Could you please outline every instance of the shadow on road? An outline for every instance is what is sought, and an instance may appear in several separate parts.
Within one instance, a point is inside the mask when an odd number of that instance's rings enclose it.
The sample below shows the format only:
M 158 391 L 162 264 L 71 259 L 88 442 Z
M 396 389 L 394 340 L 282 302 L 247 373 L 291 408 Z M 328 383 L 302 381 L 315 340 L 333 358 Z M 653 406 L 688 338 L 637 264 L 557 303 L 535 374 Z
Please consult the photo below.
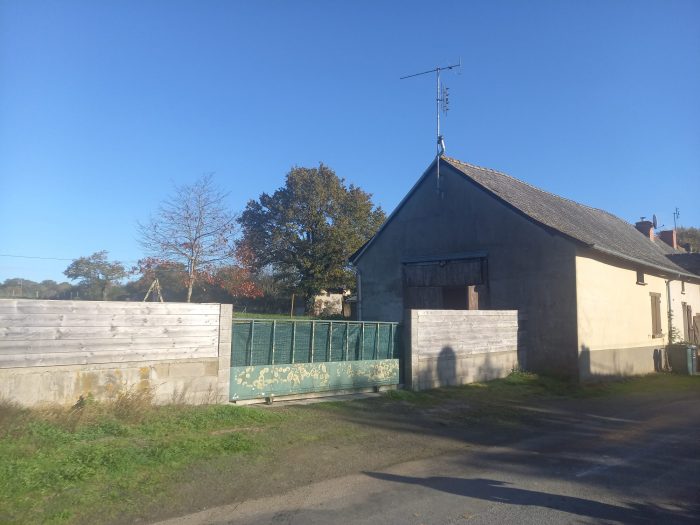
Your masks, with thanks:
M 670 510 L 651 504 L 643 504 L 635 503 L 628 507 L 613 505 L 583 498 L 546 493 L 514 487 L 508 483 L 491 479 L 444 477 L 429 477 L 425 478 L 405 476 L 376 472 L 365 472 L 369 476 L 381 480 L 422 486 L 435 490 L 462 496 L 500 503 L 522 506 L 531 506 L 545 508 L 599 520 L 607 520 L 628 523 L 697 523 L 697 518 L 700 508 L 699 504 L 690 504 L 686 508 Z

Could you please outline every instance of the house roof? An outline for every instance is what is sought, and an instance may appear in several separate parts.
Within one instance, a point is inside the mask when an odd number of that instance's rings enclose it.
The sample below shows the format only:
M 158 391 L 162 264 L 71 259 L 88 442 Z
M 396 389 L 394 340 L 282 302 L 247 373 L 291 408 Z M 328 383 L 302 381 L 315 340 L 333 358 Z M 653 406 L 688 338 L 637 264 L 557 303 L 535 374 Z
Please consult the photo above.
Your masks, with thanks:
M 698 277 L 672 262 L 665 254 L 665 249 L 639 232 L 634 226 L 606 211 L 583 205 L 542 190 L 498 171 L 469 164 L 447 157 L 441 157 L 441 166 L 449 166 L 516 211 L 538 224 L 602 253 L 664 272 L 692 277 Z M 432 171 L 434 161 L 409 193 L 389 217 L 378 233 L 351 257 L 352 262 L 356 261 L 390 221 L 415 190 L 422 180 Z
M 672 254 L 678 254 L 685 253 L 685 251 L 679 249 L 675 249 L 657 236 L 654 237 L 654 242 L 661 250 L 667 257 Z
M 673 262 L 689 271 L 689 272 L 694 273 L 700 275 L 700 253 L 674 253 L 669 255 L 669 257 Z

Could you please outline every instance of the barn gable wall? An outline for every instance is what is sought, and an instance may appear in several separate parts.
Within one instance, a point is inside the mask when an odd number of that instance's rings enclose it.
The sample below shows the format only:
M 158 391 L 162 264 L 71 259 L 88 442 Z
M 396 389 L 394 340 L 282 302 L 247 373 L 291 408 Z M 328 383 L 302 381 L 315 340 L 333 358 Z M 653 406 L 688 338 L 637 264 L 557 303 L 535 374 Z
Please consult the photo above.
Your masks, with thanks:
M 436 177 L 434 171 L 426 176 L 356 263 L 361 277 L 361 308 L 363 320 L 402 321 L 404 314 L 402 260 L 447 257 L 454 254 L 486 252 L 488 268 L 488 309 L 518 309 L 526 320 L 526 366 L 530 369 L 572 375 L 577 374 L 577 352 L 575 246 L 572 242 L 539 226 L 496 199 L 474 183 L 450 168 L 441 167 L 441 193 L 436 192 Z

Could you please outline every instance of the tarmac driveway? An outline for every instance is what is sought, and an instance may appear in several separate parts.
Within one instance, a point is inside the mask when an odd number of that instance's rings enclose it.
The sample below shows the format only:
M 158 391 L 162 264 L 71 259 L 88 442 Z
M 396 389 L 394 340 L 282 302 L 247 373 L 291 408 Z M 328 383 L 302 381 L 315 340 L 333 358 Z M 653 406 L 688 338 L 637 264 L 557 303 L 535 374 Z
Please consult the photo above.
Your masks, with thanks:
M 275 496 L 211 509 L 161 523 L 170 525 L 219 524 L 387 524 L 619 523 L 700 523 L 700 398 L 696 392 L 628 396 L 622 400 L 600 399 L 566 399 L 520 408 L 531 416 L 531 430 L 520 439 L 499 446 L 475 445 L 462 452 L 399 464 L 389 468 L 322 481 Z

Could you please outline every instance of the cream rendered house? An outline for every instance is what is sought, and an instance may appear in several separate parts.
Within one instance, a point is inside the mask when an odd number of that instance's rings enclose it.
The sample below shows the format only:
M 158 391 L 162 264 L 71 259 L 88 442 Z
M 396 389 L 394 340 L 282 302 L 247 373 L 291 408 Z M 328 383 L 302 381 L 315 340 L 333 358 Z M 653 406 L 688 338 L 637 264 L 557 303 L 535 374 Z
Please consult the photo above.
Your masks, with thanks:
M 592 208 L 547 192 L 502 173 L 441 156 L 438 176 L 436 161 L 431 164 L 375 236 L 350 257 L 358 276 L 358 314 L 361 319 L 401 321 L 407 309 L 517 309 L 521 314 L 524 333 L 520 355 L 521 366 L 534 371 L 544 371 L 586 379 L 599 376 L 649 373 L 658 365 L 658 353 L 670 340 L 673 333 L 678 341 L 693 336 L 692 322 L 700 312 L 700 275 L 670 260 L 682 254 L 675 246 L 675 232 L 663 232 L 657 237 L 650 222 L 631 224 L 603 210 Z

